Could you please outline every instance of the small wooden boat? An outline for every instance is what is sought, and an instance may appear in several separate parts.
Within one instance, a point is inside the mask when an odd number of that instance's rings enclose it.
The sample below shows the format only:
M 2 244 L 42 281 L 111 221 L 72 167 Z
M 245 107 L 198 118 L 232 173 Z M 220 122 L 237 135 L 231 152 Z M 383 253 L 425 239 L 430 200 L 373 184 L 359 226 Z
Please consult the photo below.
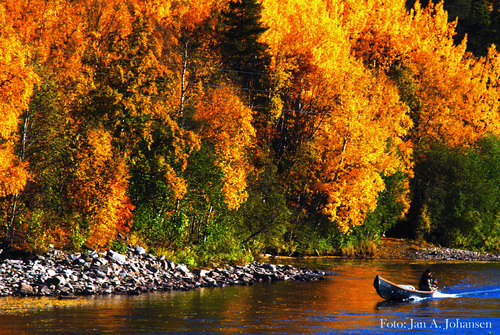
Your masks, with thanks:
M 387 300 L 400 301 L 409 300 L 413 300 L 417 298 L 431 298 L 436 291 L 424 291 L 416 290 L 413 286 L 405 285 L 398 285 L 384 279 L 378 275 L 377 275 L 374 280 L 373 284 L 378 294 L 383 298 Z

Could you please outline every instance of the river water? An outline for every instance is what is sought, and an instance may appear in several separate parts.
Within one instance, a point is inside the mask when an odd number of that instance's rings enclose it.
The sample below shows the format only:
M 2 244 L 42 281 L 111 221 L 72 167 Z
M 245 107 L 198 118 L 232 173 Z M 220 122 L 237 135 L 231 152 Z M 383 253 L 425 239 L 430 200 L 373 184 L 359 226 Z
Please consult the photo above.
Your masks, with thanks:
M 0 298 L 0 334 L 335 334 L 340 333 L 357 334 L 412 334 L 500 334 L 500 263 L 484 262 L 438 262 L 328 259 L 315 259 L 290 262 L 294 266 L 332 270 L 336 274 L 323 280 L 312 282 L 282 282 L 249 286 L 202 289 L 186 292 L 155 293 L 137 296 L 91 297 L 80 298 L 76 301 L 36 300 L 13 298 Z M 378 296 L 372 284 L 376 274 L 397 283 L 416 285 L 422 271 L 429 267 L 439 282 L 441 295 L 437 298 L 401 303 L 387 302 Z

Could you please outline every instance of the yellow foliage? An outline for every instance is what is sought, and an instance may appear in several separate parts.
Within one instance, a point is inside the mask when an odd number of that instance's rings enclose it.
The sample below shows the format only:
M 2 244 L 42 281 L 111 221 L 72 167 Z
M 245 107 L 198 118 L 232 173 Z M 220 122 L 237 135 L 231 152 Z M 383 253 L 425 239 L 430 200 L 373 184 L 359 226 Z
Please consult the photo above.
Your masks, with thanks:
M 215 0 L 209 0 L 203 1 L 193 0 L 183 1 L 175 0 L 171 0 L 171 11 L 175 21 L 184 25 L 185 28 L 189 30 L 194 29 L 198 25 L 204 20 L 211 14 L 211 9 Z
M 319 0 L 308 2 L 308 11 L 303 10 L 301 1 L 290 0 L 278 2 L 264 1 L 264 23 L 271 28 L 262 38 L 270 45 L 273 56 L 273 65 L 278 73 L 282 73 L 285 82 L 283 91 L 294 92 L 295 102 L 284 107 L 282 118 L 291 120 L 286 126 L 292 128 L 298 120 L 308 120 L 301 128 L 295 128 L 299 133 L 301 142 L 294 157 L 295 164 L 289 174 L 289 184 L 301 181 L 306 185 L 305 189 L 311 197 L 319 191 L 327 196 L 327 203 L 322 210 L 342 231 L 347 232 L 350 226 L 363 224 L 365 214 L 375 208 L 379 192 L 385 188 L 381 175 L 393 173 L 398 170 L 411 171 L 411 147 L 406 146 L 402 140 L 412 126 L 408 113 L 408 107 L 399 102 L 397 90 L 384 74 L 372 75 L 359 60 L 352 56 L 350 30 L 356 30 L 369 19 L 364 11 L 366 7 L 360 7 L 358 2 L 329 3 Z M 300 103 L 305 110 L 290 110 Z M 310 127 L 310 131 L 304 131 L 304 127 Z
M 169 165 L 166 168 L 166 179 L 171 189 L 174 193 L 174 196 L 178 199 L 182 199 L 186 193 L 187 191 L 187 184 L 185 180 L 177 175 L 173 168 Z
M 113 155 L 112 149 L 112 139 L 111 135 L 107 132 L 101 129 L 92 130 L 88 133 L 87 138 L 89 149 L 93 156 L 92 164 L 96 166 L 101 166 L 107 161 L 111 159 Z
M 277 88 L 272 104 L 282 110 L 275 115 L 286 130 L 286 136 L 293 136 L 298 146 L 293 153 L 294 166 L 289 175 L 291 185 L 298 185 L 300 180 L 304 189 L 312 196 L 317 192 L 325 193 L 328 200 L 322 211 L 346 233 L 352 225 L 362 224 L 365 214 L 374 208 L 379 193 L 384 187 L 381 176 L 400 170 L 412 176 L 412 147 L 438 140 L 453 146 L 468 145 L 488 132 L 500 133 L 498 80 L 500 72 L 498 52 L 492 47 L 487 57 L 479 60 L 465 54 L 466 40 L 458 45 L 453 44 L 456 22 L 450 23 L 442 2 L 423 8 L 418 1 L 411 11 L 406 10 L 406 1 L 350 0 L 338 2 L 315 0 L 308 2 L 308 11 L 303 10 L 303 2 L 299 0 L 264 1 L 263 23 L 270 28 L 261 38 L 269 45 L 272 56 L 273 81 Z M 412 85 L 412 92 L 420 105 L 405 105 L 390 72 L 397 65 L 407 70 L 406 84 Z M 405 207 L 409 207 L 407 196 L 400 195 Z
M 284 172 L 286 184 L 307 197 L 306 202 L 321 193 L 327 200 L 321 211 L 344 232 L 363 222 L 366 213 L 375 209 L 379 192 L 384 189 L 383 176 L 401 171 L 412 177 L 412 150 L 435 140 L 451 146 L 467 146 L 488 132 L 500 135 L 500 54 L 493 46 L 486 57 L 478 59 L 466 54 L 466 39 L 457 46 L 454 41 L 456 22 L 450 23 L 442 2 L 423 8 L 419 2 L 408 12 L 405 0 L 308 0 L 263 0 L 262 22 L 268 29 L 259 40 L 267 44 L 272 57 L 270 71 L 272 109 L 265 119 L 274 121 L 275 129 L 264 129 L 284 143 L 278 159 L 291 162 Z M 28 106 L 37 77 L 29 64 L 33 62 L 54 76 L 64 91 L 71 91 L 59 103 L 77 114 L 80 102 L 85 105 L 88 92 L 96 92 L 114 104 L 100 120 L 108 127 L 88 130 L 74 143 L 78 150 L 72 157 L 75 161 L 68 187 L 72 210 L 88 220 L 90 227 L 89 245 L 103 247 L 121 230 L 126 228 L 132 207 L 126 193 L 128 173 L 124 157 L 117 153 L 114 140 L 124 144 L 126 153 L 142 139 L 153 143 L 152 126 L 157 121 L 170 140 L 173 162 L 157 161 L 176 199 L 184 198 L 188 185 L 181 173 L 187 171 L 188 159 L 204 139 L 214 147 L 222 176 L 225 201 L 229 209 L 236 209 L 247 199 L 247 179 L 252 169 L 247 152 L 256 144 L 252 111 L 225 82 L 219 88 L 207 89 L 202 78 L 214 79 L 212 64 L 219 61 L 210 34 L 216 30 L 217 16 L 211 14 L 227 5 L 227 0 L 198 1 L 194 0 L 96 0 L 21 0 L 0 2 L 0 198 L 22 191 L 28 179 L 27 165 L 15 155 L 20 115 Z M 133 118 L 150 119 L 120 138 L 113 138 L 111 129 L 122 121 L 118 115 L 124 110 Z M 188 129 L 187 121 L 193 109 L 195 118 L 202 125 L 199 133 Z M 78 129 L 85 129 L 88 120 L 74 114 Z M 397 81 L 395 68 L 404 68 L 404 83 Z M 404 85 L 410 86 L 414 101 L 403 95 Z M 137 43 L 123 44 L 132 33 Z M 408 209 L 407 194 L 401 194 L 401 200 Z M 96 57 L 95 63 L 83 57 Z
M 486 58 L 479 61 L 465 54 L 466 39 L 459 45 L 454 45 L 455 22 L 450 23 L 442 2 L 422 8 L 418 1 L 413 10 L 408 13 L 404 8 L 404 1 L 385 2 L 372 0 L 359 2 L 350 1 L 344 8 L 344 16 L 348 15 L 350 24 L 348 29 L 355 53 L 368 67 L 388 71 L 395 64 L 403 65 L 411 74 L 410 79 L 416 88 L 415 93 L 423 105 L 411 107 L 418 110 L 415 127 L 412 131 L 412 138 L 417 144 L 437 140 L 453 146 L 468 145 L 488 132 L 498 133 L 499 118 L 491 112 L 498 109 L 498 92 L 496 82 L 498 67 L 495 60 L 497 52 L 492 49 Z M 359 19 L 353 21 L 354 16 Z
M 27 65 L 29 57 L 28 49 L 16 31 L 11 20 L 5 3 L 0 3 L 0 10 L 0 197 L 4 197 L 10 194 L 15 194 L 24 188 L 28 177 L 27 164 L 21 161 L 15 154 L 13 143 L 16 140 L 20 117 L 24 110 L 28 108 L 28 103 L 33 91 L 33 86 L 37 81 L 37 77 L 31 67 Z
M 217 164 L 221 167 L 223 174 L 225 201 L 230 209 L 237 209 L 246 199 L 248 195 L 246 190 L 247 186 L 247 178 L 251 170 L 251 166 L 248 160 L 247 151 L 254 145 L 255 135 L 255 130 L 252 124 L 252 111 L 242 103 L 240 99 L 232 92 L 226 89 L 218 88 L 207 93 L 206 99 L 198 104 L 196 112 L 196 118 L 203 122 L 202 136 L 213 144 L 218 154 Z
M 29 175 L 27 169 L 27 164 L 20 162 L 17 156 L 13 153 L 14 151 L 11 145 L 8 143 L 0 146 L 0 197 L 5 197 L 9 195 L 18 193 L 23 189 L 27 181 Z
M 132 206 L 127 194 L 127 185 L 128 173 L 125 160 L 113 154 L 112 147 L 112 138 L 108 131 L 101 129 L 95 129 L 88 132 L 86 139 L 86 146 L 78 152 L 76 157 L 77 163 L 76 178 L 72 180 L 69 186 L 70 195 L 73 200 L 73 211 L 79 213 L 89 221 L 90 235 L 86 243 L 90 246 L 96 248 L 103 248 L 120 233 L 127 230 L 128 222 L 132 216 Z
M 171 9 L 172 1 L 158 0 L 151 0 L 147 1 L 143 1 L 143 5 L 148 17 L 152 17 L 159 22 L 164 22 L 170 19 L 171 15 Z

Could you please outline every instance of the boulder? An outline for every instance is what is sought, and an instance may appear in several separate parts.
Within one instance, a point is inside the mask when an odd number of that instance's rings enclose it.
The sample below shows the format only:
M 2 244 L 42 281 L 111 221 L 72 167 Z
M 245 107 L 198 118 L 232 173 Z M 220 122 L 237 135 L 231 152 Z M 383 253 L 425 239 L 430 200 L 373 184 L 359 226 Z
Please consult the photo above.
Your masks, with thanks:
M 21 295 L 27 296 L 31 296 L 34 294 L 34 290 L 32 286 L 26 283 L 21 283 L 19 286 L 19 292 L 17 292 Z
M 115 252 L 111 250 L 107 252 L 107 254 L 110 260 L 117 262 L 117 263 L 122 265 L 126 263 L 127 262 L 127 258 L 126 256 Z
M 183 276 L 190 278 L 192 277 L 192 273 L 189 270 L 186 265 L 182 264 L 178 264 L 176 268 Z
M 197 276 L 201 278 L 203 278 L 207 276 L 210 272 L 211 271 L 200 269 L 197 269 L 193 270 L 193 273 Z
M 54 285 L 55 286 L 61 286 L 65 285 L 67 281 L 65 277 L 61 275 L 57 275 L 47 279 L 45 282 L 48 286 Z
M 141 256 L 141 255 L 145 255 L 146 254 L 146 250 L 142 247 L 139 246 L 135 246 L 134 249 L 134 253 Z
M 146 264 L 146 269 L 150 271 L 151 273 L 155 274 L 159 272 L 159 270 L 155 267 L 149 264 Z
M 49 296 L 54 294 L 52 290 L 48 287 L 48 286 L 44 285 L 38 289 L 40 290 L 38 291 L 39 295 L 45 296 Z

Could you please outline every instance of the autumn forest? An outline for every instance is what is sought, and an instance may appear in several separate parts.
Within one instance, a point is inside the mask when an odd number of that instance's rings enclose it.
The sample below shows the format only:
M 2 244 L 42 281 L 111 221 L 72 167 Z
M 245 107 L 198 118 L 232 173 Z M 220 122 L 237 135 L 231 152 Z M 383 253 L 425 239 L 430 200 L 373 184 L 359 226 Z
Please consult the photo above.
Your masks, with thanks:
M 460 21 L 461 13 L 449 15 L 454 8 L 472 1 L 418 2 L 367 0 L 0 0 L 0 241 L 4 247 L 39 252 L 51 245 L 68 250 L 113 248 L 119 252 L 127 244 L 138 244 L 192 266 L 212 262 L 243 262 L 262 252 L 281 254 L 329 254 L 367 252 L 385 233 L 448 246 L 500 252 L 500 55 L 492 41 L 479 38 L 494 35 L 471 30 Z M 480 1 L 486 29 L 494 30 L 499 11 L 494 1 Z

